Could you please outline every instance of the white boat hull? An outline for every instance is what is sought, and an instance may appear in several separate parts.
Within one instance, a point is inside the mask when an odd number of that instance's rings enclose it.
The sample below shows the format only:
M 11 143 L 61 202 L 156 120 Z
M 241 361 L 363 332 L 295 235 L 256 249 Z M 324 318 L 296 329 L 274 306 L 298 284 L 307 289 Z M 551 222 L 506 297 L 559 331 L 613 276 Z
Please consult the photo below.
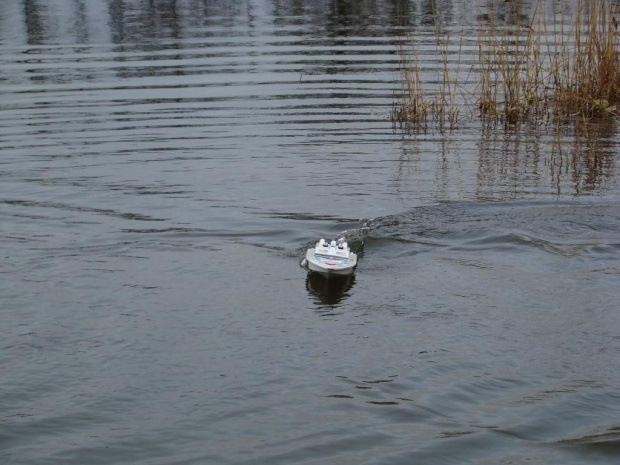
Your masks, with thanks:
M 348 259 L 337 259 L 330 257 L 321 256 L 315 254 L 315 249 L 308 249 L 306 256 L 307 267 L 312 271 L 320 273 L 327 276 L 344 276 L 352 274 L 357 262 L 357 255 L 351 252 Z

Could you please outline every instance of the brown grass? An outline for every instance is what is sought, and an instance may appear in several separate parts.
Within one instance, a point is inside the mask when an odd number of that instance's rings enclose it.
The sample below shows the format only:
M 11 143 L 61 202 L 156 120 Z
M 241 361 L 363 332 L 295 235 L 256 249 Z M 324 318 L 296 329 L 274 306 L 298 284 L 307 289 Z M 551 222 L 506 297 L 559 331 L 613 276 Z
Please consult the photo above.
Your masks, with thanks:
M 615 106 L 620 100 L 620 38 L 617 19 L 618 10 L 609 0 L 593 0 L 589 2 L 579 1 L 579 12 L 576 16 L 572 33 L 573 41 L 562 49 L 561 58 L 553 69 L 554 94 L 556 111 L 566 116 L 575 114 L 586 117 L 598 117 L 617 114 Z
M 399 49 L 401 82 L 401 93 L 392 111 L 392 122 L 411 128 L 426 126 L 431 120 L 443 125 L 455 125 L 464 107 L 483 120 L 510 124 L 522 121 L 537 121 L 554 119 L 595 118 L 618 116 L 620 104 L 620 32 L 618 28 L 618 7 L 610 0 L 579 0 L 573 16 L 569 19 L 565 10 L 555 13 L 549 22 L 545 16 L 540 1 L 527 24 L 500 23 L 491 15 L 487 15 L 488 22 L 479 24 L 477 39 L 477 59 L 469 74 L 477 76 L 475 84 L 468 86 L 460 82 L 463 38 L 459 41 L 456 68 L 449 66 L 449 56 L 454 56 L 455 52 L 449 52 L 450 37 L 442 36 L 436 26 L 436 48 L 441 57 L 438 63 L 438 84 L 432 93 L 426 93 L 415 43 L 410 37 Z M 521 2 L 515 2 L 514 18 L 523 18 L 518 6 Z M 562 24 L 558 28 L 547 29 L 549 24 Z

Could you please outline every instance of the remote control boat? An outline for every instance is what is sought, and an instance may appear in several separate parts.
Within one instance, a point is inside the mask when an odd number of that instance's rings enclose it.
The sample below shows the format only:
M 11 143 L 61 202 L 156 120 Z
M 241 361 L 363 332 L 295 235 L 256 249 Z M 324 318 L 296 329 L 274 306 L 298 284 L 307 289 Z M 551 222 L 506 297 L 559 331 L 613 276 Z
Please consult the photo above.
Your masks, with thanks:
M 322 239 L 312 248 L 308 249 L 305 259 L 306 264 L 310 270 L 329 276 L 335 276 L 350 275 L 357 264 L 357 255 L 351 251 L 347 243 L 342 238 L 337 242 L 333 240 L 329 243 Z

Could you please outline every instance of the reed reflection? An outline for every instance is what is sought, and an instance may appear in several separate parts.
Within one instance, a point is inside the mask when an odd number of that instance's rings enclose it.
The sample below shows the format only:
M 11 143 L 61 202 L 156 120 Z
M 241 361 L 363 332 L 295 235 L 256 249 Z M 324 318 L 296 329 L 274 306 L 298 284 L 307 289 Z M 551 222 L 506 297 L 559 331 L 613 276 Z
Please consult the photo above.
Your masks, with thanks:
M 557 128 L 550 156 L 546 159 L 553 182 L 558 186 L 558 193 L 563 182 L 571 182 L 573 194 L 593 193 L 612 188 L 617 170 L 616 159 L 616 151 L 618 136 L 618 127 L 614 121 L 601 120 L 593 122 L 578 121 L 573 125 L 561 128 Z
M 612 119 L 559 125 L 548 124 L 540 126 L 528 124 L 500 127 L 483 123 L 471 125 L 464 131 L 430 131 L 426 134 L 403 135 L 394 187 L 402 202 L 407 202 L 425 192 L 436 201 L 472 199 L 480 201 L 502 201 L 529 198 L 601 194 L 613 188 L 618 172 L 617 157 L 618 125 Z
M 483 129 L 479 144 L 479 164 L 477 188 L 477 197 L 482 200 L 496 199 L 501 200 L 508 198 L 520 198 L 529 193 L 538 194 L 546 192 L 558 195 L 577 195 L 585 193 L 605 190 L 613 185 L 613 179 L 617 170 L 613 155 L 617 129 L 615 123 L 608 121 L 586 123 L 582 122 L 564 126 L 554 126 L 532 127 L 527 125 L 503 131 L 488 128 Z

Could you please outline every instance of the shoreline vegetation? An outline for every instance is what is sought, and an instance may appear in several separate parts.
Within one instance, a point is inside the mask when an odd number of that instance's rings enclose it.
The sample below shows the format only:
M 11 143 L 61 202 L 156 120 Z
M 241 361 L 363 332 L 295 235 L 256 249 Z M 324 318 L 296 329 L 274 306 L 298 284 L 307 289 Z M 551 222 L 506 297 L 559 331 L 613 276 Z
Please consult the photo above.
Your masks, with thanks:
M 413 131 L 426 129 L 431 125 L 441 128 L 451 128 L 464 119 L 478 119 L 485 123 L 511 125 L 519 123 L 552 123 L 557 126 L 572 121 L 619 117 L 620 113 L 620 32 L 618 27 L 620 8 L 614 0 L 578 0 L 569 9 L 563 1 L 561 10 L 546 14 L 544 0 L 538 0 L 529 16 L 522 14 L 519 0 L 512 0 L 511 15 L 499 18 L 492 13 L 478 13 L 477 33 L 455 38 L 441 32 L 437 15 L 434 10 L 434 37 L 430 44 L 412 36 L 405 37 L 398 47 L 400 87 L 390 115 L 394 126 Z M 421 52 L 430 53 L 438 55 L 436 70 L 422 70 Z

